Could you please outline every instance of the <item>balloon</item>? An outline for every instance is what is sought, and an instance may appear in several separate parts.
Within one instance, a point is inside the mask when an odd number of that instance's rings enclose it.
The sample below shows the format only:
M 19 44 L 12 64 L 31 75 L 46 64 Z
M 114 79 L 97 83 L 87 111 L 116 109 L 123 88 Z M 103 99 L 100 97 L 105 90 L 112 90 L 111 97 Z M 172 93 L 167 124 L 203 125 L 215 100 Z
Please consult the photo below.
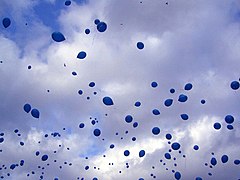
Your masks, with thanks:
M 222 163 L 224 163 L 228 162 L 228 158 L 229 159 L 227 155 L 223 155 L 221 158 Z
M 175 93 L 175 89 L 171 88 L 170 91 L 170 93 L 173 93 L 171 94 Z
M 110 147 L 112 150 L 114 148 L 114 144 L 111 144 Z
M 137 42 L 137 48 L 141 50 L 142 49 L 144 48 L 144 44 L 141 42 Z
M 97 29 L 99 32 L 103 32 L 106 31 L 107 27 L 107 24 L 105 22 L 101 22 L 97 24 Z
M 142 149 L 139 153 L 139 157 L 141 157 L 145 156 L 145 151 L 143 150 Z
M 216 158 L 213 157 L 210 162 L 214 167 L 217 163 L 217 162 Z
M 40 116 L 40 112 L 36 109 L 32 109 L 31 111 L 31 115 L 35 118 L 39 118 Z
M 236 159 L 238 160 L 234 160 L 234 164 L 237 165 L 239 165 L 240 164 L 240 160 Z
M 125 117 L 125 121 L 128 123 L 131 123 L 133 119 L 134 118 L 130 115 L 128 115 Z
M 234 90 L 235 90 L 239 89 L 240 85 L 238 81 L 232 81 L 230 87 Z
M 11 20 L 8 18 L 4 18 L 2 21 L 2 23 L 4 27 L 4 28 L 8 28 L 11 24 Z
M 44 154 L 46 155 L 43 155 L 41 159 L 43 160 L 41 161 L 46 161 L 48 159 L 48 155 Z
M 4 138 L 1 137 L 0 139 L 0 143 L 3 143 L 4 142 Z
M 157 82 L 152 82 L 151 85 L 154 89 L 155 88 L 158 86 Z
M 196 177 L 196 179 L 194 180 L 202 180 L 202 178 L 200 177 Z
M 172 135 L 168 133 L 167 135 L 166 133 L 166 139 L 170 140 L 171 138 L 172 140 Z
M 137 101 L 136 103 L 135 101 L 135 106 L 138 107 L 142 106 L 141 105 L 141 102 Z
M 164 105 L 167 107 L 171 106 L 173 102 L 173 99 L 167 99 L 166 101 L 165 99 Z
M 77 74 L 74 70 L 72 73 L 73 76 L 76 76 Z
M 201 104 L 205 104 L 207 102 L 204 100 L 205 99 L 201 100 Z
M 130 154 L 129 150 L 125 150 L 124 153 L 125 156 L 129 156 Z
M 89 87 L 94 87 L 95 85 L 95 83 L 94 82 L 90 82 L 89 85 Z
M 65 5 L 68 6 L 72 5 L 71 4 L 71 2 L 72 1 L 69 0 L 65 1 Z
M 34 154 L 37 156 L 41 153 L 38 151 Z
M 21 160 L 20 162 L 20 166 L 23 166 L 24 164 L 24 160 Z
M 89 34 L 90 33 L 90 29 L 85 29 L 85 34 Z
M 138 126 L 138 122 L 134 122 L 133 125 L 134 129 L 135 128 Z
M 165 155 L 164 155 L 166 159 L 171 159 L 171 155 L 169 153 L 165 153 Z
M 232 130 L 235 128 L 231 125 L 227 125 L 227 129 Z
M 184 120 L 188 120 L 188 118 L 189 118 L 187 114 L 182 114 L 180 115 L 183 121 Z
M 177 178 L 177 180 L 181 179 L 181 175 L 180 172 L 175 172 L 174 176 L 176 180 Z
M 12 170 L 17 166 L 14 164 L 13 163 L 10 167 L 11 170 L 12 168 Z
M 79 95 L 82 95 L 83 93 L 82 89 L 81 91 L 80 89 L 78 92 Z
M 152 112 L 154 115 L 160 115 L 160 111 L 157 109 L 153 109 Z
M 80 59 L 84 59 L 87 55 L 85 51 L 82 51 L 78 53 L 77 58 Z
M 60 32 L 53 32 L 52 35 L 52 39 L 57 42 L 61 42 L 65 40 L 65 39 L 64 35 Z
M 186 95 L 182 94 L 180 95 L 179 96 L 178 101 L 181 102 L 186 102 L 188 98 Z
M 100 136 L 101 132 L 100 129 L 95 129 L 93 133 L 96 137 Z
M 226 123 L 231 124 L 234 122 L 234 117 L 232 115 L 229 115 L 225 116 L 225 119 Z
M 23 108 L 25 112 L 29 113 L 31 110 L 31 105 L 29 104 L 25 104 Z
M 96 25 L 100 23 L 100 20 L 99 19 L 95 19 L 94 22 Z
M 173 150 L 177 150 L 180 149 L 180 144 L 176 142 L 174 142 L 171 146 Z
M 214 129 L 219 130 L 221 128 L 221 124 L 217 122 L 215 123 L 214 124 Z
M 199 148 L 199 146 L 198 145 L 194 145 L 193 149 L 196 150 L 200 149 Z
M 109 97 L 107 96 L 103 98 L 103 103 L 107 106 L 109 106 L 114 105 L 113 100 Z
M 192 87 L 193 87 L 191 83 L 187 83 L 184 88 L 184 89 L 188 91 L 192 89 Z
M 154 127 L 153 129 L 152 127 L 152 132 L 154 135 L 158 135 L 160 132 L 160 128 L 156 127 Z

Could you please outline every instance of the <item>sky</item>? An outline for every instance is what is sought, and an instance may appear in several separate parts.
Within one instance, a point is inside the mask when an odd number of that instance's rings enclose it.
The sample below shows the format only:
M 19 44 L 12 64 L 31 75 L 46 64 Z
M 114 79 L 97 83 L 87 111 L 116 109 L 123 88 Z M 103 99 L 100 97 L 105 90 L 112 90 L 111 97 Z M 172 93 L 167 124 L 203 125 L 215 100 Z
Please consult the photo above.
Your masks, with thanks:
M 0 0 L 0 7 L 0 161 L 0 178 L 12 180 L 34 180 L 38 179 L 55 180 L 72 180 L 76 179 L 93 180 L 141 180 L 160 179 L 169 180 L 173 179 L 199 180 L 203 179 L 234 180 L 240 179 L 240 156 L 239 152 L 240 132 L 240 95 L 239 91 L 240 71 L 240 2 L 233 0 L 213 0 L 209 1 L 197 0 L 97 0 L 71 0 L 69 6 L 65 0 Z M 181 94 L 188 98 L 185 102 L 181 102 Z M 80 57 L 79 52 L 86 53 L 86 57 Z M 10 20 L 10 24 L 3 23 L 6 18 Z M 166 100 L 173 103 L 166 106 Z M 84 31 L 90 29 L 89 35 Z M 173 136 L 167 139 L 166 134 Z M 216 128 L 219 122 L 221 128 Z M 139 42 L 143 47 L 138 47 Z M 100 130 L 100 134 L 94 133 Z

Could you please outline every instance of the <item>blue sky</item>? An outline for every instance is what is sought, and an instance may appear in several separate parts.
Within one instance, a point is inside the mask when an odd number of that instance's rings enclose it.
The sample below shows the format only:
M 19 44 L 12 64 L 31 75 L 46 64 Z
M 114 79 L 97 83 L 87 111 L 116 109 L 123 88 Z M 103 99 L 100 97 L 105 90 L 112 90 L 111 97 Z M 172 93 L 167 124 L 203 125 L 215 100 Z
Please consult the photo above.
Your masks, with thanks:
M 240 47 L 239 15 L 240 5 L 237 1 L 214 0 L 206 2 L 197 0 L 162 1 L 155 0 L 151 1 L 71 1 L 71 6 L 66 6 L 64 0 L 53 0 L 33 1 L 29 0 L 17 1 L 2 0 L 0 8 L 1 25 L 0 30 L 0 100 L 0 133 L 4 133 L 0 140 L 0 178 L 21 180 L 30 179 L 94 179 L 106 180 L 179 179 L 178 174 L 182 174 L 180 179 L 209 179 L 232 180 L 239 179 L 239 163 L 240 118 L 239 88 L 233 89 L 230 84 L 239 85 Z M 107 24 L 107 29 L 101 33 L 98 26 L 94 24 L 95 18 Z M 53 32 L 60 32 L 66 39 L 57 43 L 52 37 Z M 11 21 L 10 27 L 4 28 L 2 22 L 7 16 Z M 113 105 L 107 106 L 102 100 L 107 96 L 113 100 Z M 188 99 L 185 103 L 178 100 L 181 94 L 187 95 Z M 169 108 L 164 105 L 165 99 L 172 99 L 173 103 Z M 40 114 L 38 119 L 32 115 L 32 109 L 37 109 Z M 86 57 L 82 59 L 76 58 L 81 51 L 86 52 Z M 31 109 L 28 113 L 24 111 L 24 104 L 31 104 Z M 151 130 L 155 127 L 160 128 L 160 133 L 154 135 Z M 171 145 L 176 141 L 181 147 L 176 151 Z M 126 115 L 130 115 L 134 118 L 129 124 L 125 120 Z M 231 123 L 227 122 L 227 115 L 231 115 L 235 120 Z M 192 83 L 192 90 L 185 89 L 186 83 Z M 95 128 L 102 132 L 98 137 L 94 135 Z M 220 123 L 221 127 L 218 131 L 214 127 L 214 123 Z M 137 42 L 143 42 L 144 48 L 138 49 Z M 53 132 L 59 132 L 61 137 L 52 137 Z M 161 114 L 155 115 L 151 112 L 157 108 Z M 188 121 L 181 118 L 182 114 L 188 114 Z M 145 156 L 139 157 L 140 150 L 145 150 Z M 133 105 L 138 101 L 142 102 L 140 108 Z M 167 132 L 173 136 L 171 140 L 166 139 Z M 45 162 L 40 158 L 44 155 L 49 155 Z M 227 155 L 228 160 L 225 164 L 221 159 Z M 129 156 L 124 155 L 125 150 L 131 151 Z M 171 160 L 165 157 L 166 152 L 171 155 Z M 158 86 L 154 88 L 151 82 L 157 82 Z M 95 82 L 95 86 L 90 87 L 89 82 Z M 84 123 L 84 128 L 79 128 L 79 123 Z M 90 29 L 90 34 L 85 33 L 86 28 Z M 194 145 L 198 145 L 199 150 L 194 150 Z M 24 160 L 24 166 L 20 165 L 20 160 Z M 175 93 L 170 92 L 171 87 L 175 89 Z M 134 122 L 138 123 L 138 127 L 133 127 Z M 36 151 L 40 151 L 40 155 L 36 157 Z M 217 165 L 213 164 L 216 157 Z M 114 149 L 109 147 L 114 143 Z M 84 91 L 80 96 L 79 90 Z M 204 99 L 206 104 L 200 103 Z M 19 142 L 24 142 L 23 147 Z M 17 164 L 16 168 L 10 169 Z M 76 76 L 71 75 L 76 72 Z M 16 128 L 19 132 L 15 133 Z

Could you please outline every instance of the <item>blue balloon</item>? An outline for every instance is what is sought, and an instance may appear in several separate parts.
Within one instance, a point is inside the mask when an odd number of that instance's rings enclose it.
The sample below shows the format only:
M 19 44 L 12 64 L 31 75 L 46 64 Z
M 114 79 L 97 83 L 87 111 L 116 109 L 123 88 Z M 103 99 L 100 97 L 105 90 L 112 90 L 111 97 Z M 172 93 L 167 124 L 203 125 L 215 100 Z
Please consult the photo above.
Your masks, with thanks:
M 221 128 L 221 124 L 217 122 L 215 123 L 214 123 L 213 127 L 215 128 L 213 129 L 219 130 Z
M 20 166 L 23 166 L 24 164 L 24 160 L 21 160 L 20 162 Z
M 188 98 L 186 95 L 182 94 L 180 94 L 178 100 L 180 102 L 186 102 Z
M 154 127 L 153 129 L 152 127 L 152 132 L 154 135 L 158 135 L 160 132 L 160 128 L 158 127 Z
M 227 129 L 232 130 L 235 128 L 231 125 L 227 125 Z
M 95 176 L 92 180 L 98 180 Z
M 4 142 L 4 138 L 1 137 L 0 139 L 0 143 L 3 143 Z
M 111 144 L 110 147 L 112 149 L 115 147 L 114 144 Z
M 171 157 L 170 153 L 165 153 L 164 155 L 166 159 L 171 159 Z
M 155 88 L 158 86 L 157 82 L 152 82 L 151 85 L 154 89 Z
M 71 2 L 72 1 L 69 0 L 65 1 L 65 5 L 68 6 L 72 5 L 71 4 Z
M 44 154 L 46 155 L 43 155 L 41 159 L 43 160 L 41 161 L 46 161 L 48 159 L 48 155 Z
M 78 92 L 79 95 L 82 95 L 83 93 L 82 89 L 81 91 L 80 89 Z
M 143 178 L 139 178 L 139 180 L 145 180 Z
M 4 18 L 2 21 L 2 23 L 4 27 L 4 28 L 8 28 L 11 24 L 11 20 L 8 18 Z
M 145 156 L 145 151 L 143 150 L 142 149 L 139 153 L 139 157 L 141 157 Z
M 187 114 L 182 114 L 180 115 L 183 121 L 184 120 L 188 120 L 188 118 L 189 118 Z
M 125 150 L 124 152 L 124 156 L 129 156 L 130 154 L 129 150 Z
M 177 178 L 177 180 L 181 179 L 181 175 L 180 172 L 175 172 L 174 176 L 176 180 Z
M 227 163 L 229 158 L 228 157 L 227 155 L 223 155 L 221 158 L 222 163 Z
M 105 22 L 101 22 L 97 24 L 97 29 L 99 32 L 103 32 L 106 31 L 107 27 L 107 24 Z
M 113 100 L 109 97 L 107 96 L 103 98 L 103 103 L 107 106 L 109 106 L 114 105 Z
M 204 100 L 205 99 L 201 100 L 201 104 L 205 104 L 207 102 Z
M 95 83 L 94 82 L 90 82 L 89 85 L 89 87 L 94 87 L 95 85 Z
M 99 19 L 95 19 L 94 21 L 95 25 L 97 25 L 101 22 L 100 21 Z
M 25 104 L 23 108 L 25 112 L 29 113 L 31 110 L 31 105 L 29 104 Z
M 234 117 L 232 115 L 229 115 L 225 116 L 225 119 L 226 123 L 231 124 L 234 122 Z
M 198 145 L 194 145 L 193 149 L 195 150 L 199 150 L 199 146 Z
M 200 177 L 196 177 L 196 179 L 194 180 L 202 180 L 202 178 Z
M 165 99 L 164 105 L 167 107 L 171 106 L 173 102 L 173 99 L 167 99 L 166 101 Z
M 237 165 L 239 165 L 240 164 L 240 160 L 236 159 L 235 161 L 234 159 L 234 164 Z
M 192 87 L 193 87 L 191 83 L 187 83 L 184 88 L 184 89 L 188 91 L 192 89 Z
M 65 39 L 64 35 L 60 32 L 53 32 L 52 35 L 52 39 L 57 42 L 61 42 L 65 40 Z
M 85 29 L 85 34 L 89 34 L 90 33 L 90 29 Z
M 181 147 L 179 143 L 175 142 L 171 145 L 171 146 L 173 150 L 177 150 L 181 148 L 179 147 Z
M 153 109 L 152 112 L 154 115 L 160 115 L 160 111 L 157 109 Z
M 41 153 L 39 151 L 36 151 L 35 155 L 37 156 Z
M 78 53 L 77 58 L 80 59 L 84 59 L 87 55 L 85 51 L 82 51 Z
M 216 158 L 212 157 L 210 162 L 214 167 L 217 163 L 217 162 Z
M 168 133 L 167 135 L 166 133 L 166 139 L 171 140 L 172 139 L 172 135 Z
M 137 101 L 136 103 L 135 101 L 135 106 L 138 107 L 142 106 L 141 105 L 141 102 Z
M 74 70 L 72 73 L 73 76 L 76 76 L 77 74 Z
M 231 86 L 232 89 L 235 90 L 239 89 L 240 85 L 240 83 L 237 81 L 232 81 L 230 86 Z
M 35 118 L 39 118 L 40 116 L 40 112 L 36 109 L 32 109 L 31 111 L 31 115 Z
M 142 49 L 144 48 L 144 44 L 141 42 L 137 42 L 137 48 L 141 50 Z
M 125 121 L 128 123 L 131 123 L 133 119 L 134 118 L 130 115 L 128 115 L 125 117 Z
M 94 135 L 98 137 L 98 135 L 99 137 L 101 133 L 100 129 L 95 129 L 93 133 Z
M 133 125 L 134 128 L 138 127 L 138 122 L 134 122 Z
M 11 171 L 12 170 L 17 166 L 14 164 L 12 164 L 10 167 Z
M 171 94 L 175 93 L 175 89 L 171 88 L 170 91 L 170 93 L 173 93 Z

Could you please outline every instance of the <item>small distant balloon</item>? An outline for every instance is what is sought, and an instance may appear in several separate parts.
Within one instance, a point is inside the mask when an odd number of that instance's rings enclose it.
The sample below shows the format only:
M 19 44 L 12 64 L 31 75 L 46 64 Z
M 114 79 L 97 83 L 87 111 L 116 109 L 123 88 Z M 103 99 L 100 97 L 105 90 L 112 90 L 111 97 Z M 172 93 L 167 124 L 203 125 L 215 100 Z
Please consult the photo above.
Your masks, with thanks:
M 43 155 L 41 159 L 43 160 L 41 161 L 46 161 L 48 159 L 48 155 L 44 154 L 46 155 Z
M 153 129 L 152 127 L 152 132 L 154 135 L 158 135 L 160 132 L 160 128 L 158 127 L 154 127 Z
M 95 19 L 94 21 L 95 25 L 97 25 L 101 22 L 100 21 L 99 19 Z
M 139 153 L 139 157 L 141 157 L 145 156 L 145 151 L 143 150 L 142 149 Z
M 141 106 L 141 102 L 137 101 L 137 103 L 136 101 L 134 105 L 137 107 L 140 107 Z
M 1 137 L 0 139 L 0 143 L 3 143 L 4 142 L 4 138 Z
M 137 42 L 137 48 L 141 50 L 142 49 L 144 48 L 144 44 L 141 42 Z
M 180 149 L 180 144 L 176 142 L 174 142 L 171 146 L 173 150 L 177 150 Z
M 4 28 L 8 28 L 11 24 L 11 20 L 7 17 L 2 20 L 2 25 L 3 23 Z
M 72 5 L 71 4 L 71 2 L 72 1 L 69 0 L 65 1 L 65 5 L 68 6 Z
M 84 59 L 87 55 L 85 51 L 82 51 L 78 53 L 77 58 L 80 59 Z
M 230 87 L 234 90 L 235 90 L 239 89 L 240 85 L 240 83 L 237 81 L 232 81 L 230 85 Z
M 176 180 L 182 179 L 181 178 L 181 173 L 179 172 L 175 172 L 174 176 Z
M 155 88 L 158 86 L 157 81 L 156 83 L 155 81 L 151 83 L 151 85 L 154 89 Z
M 212 157 L 210 162 L 214 167 L 217 163 L 217 162 L 216 158 Z
M 186 102 L 188 98 L 186 95 L 182 94 L 180 94 L 178 100 L 180 102 Z
M 65 39 L 64 35 L 60 32 L 53 32 L 52 35 L 52 39 L 57 42 L 61 42 L 65 40 Z
M 103 99 L 103 103 L 107 106 L 115 105 L 114 104 L 112 98 L 108 96 L 105 96 Z
M 175 93 L 175 89 L 171 88 L 170 91 L 170 93 L 173 93 L 171 94 Z
M 129 150 L 125 150 L 124 152 L 124 156 L 129 156 L 130 154 Z
M 217 122 L 215 123 L 214 123 L 213 127 L 215 128 L 213 129 L 219 130 L 221 128 L 221 124 Z
M 164 105 L 167 107 L 171 106 L 173 102 L 173 99 L 167 99 L 166 101 L 165 99 Z
M 193 149 L 195 150 L 199 150 L 199 146 L 198 145 L 194 145 Z
M 221 158 L 222 163 L 227 163 L 229 158 L 228 157 L 227 155 L 223 155 Z
M 188 91 L 192 89 L 193 85 L 191 83 L 187 83 L 184 88 L 184 89 Z
M 182 114 L 180 115 L 182 119 L 183 120 L 188 120 L 189 116 L 186 114 Z
M 157 109 L 153 109 L 152 112 L 154 115 L 160 115 L 160 111 Z
M 101 132 L 101 130 L 99 129 L 95 129 L 93 132 L 94 136 L 96 136 L 96 137 L 100 136 Z
M 225 118 L 225 122 L 229 124 L 232 124 L 234 121 L 234 117 L 231 115 L 226 115 Z
M 105 22 L 101 22 L 97 24 L 97 30 L 100 32 L 105 32 L 107 28 L 107 24 Z
M 85 29 L 85 34 L 90 34 L 90 29 Z
M 133 117 L 131 115 L 127 115 L 125 118 L 125 120 L 127 123 L 131 123 L 133 121 Z
M 165 153 L 164 156 L 166 159 L 171 159 L 171 155 L 169 153 Z
M 28 104 L 25 104 L 23 108 L 26 113 L 29 113 L 31 110 L 31 105 L 27 103 Z
M 41 117 L 40 116 L 40 112 L 36 109 L 32 109 L 31 112 L 32 117 L 37 118 Z
M 166 133 L 166 139 L 171 140 L 172 139 L 172 135 L 168 133 L 167 135 Z

